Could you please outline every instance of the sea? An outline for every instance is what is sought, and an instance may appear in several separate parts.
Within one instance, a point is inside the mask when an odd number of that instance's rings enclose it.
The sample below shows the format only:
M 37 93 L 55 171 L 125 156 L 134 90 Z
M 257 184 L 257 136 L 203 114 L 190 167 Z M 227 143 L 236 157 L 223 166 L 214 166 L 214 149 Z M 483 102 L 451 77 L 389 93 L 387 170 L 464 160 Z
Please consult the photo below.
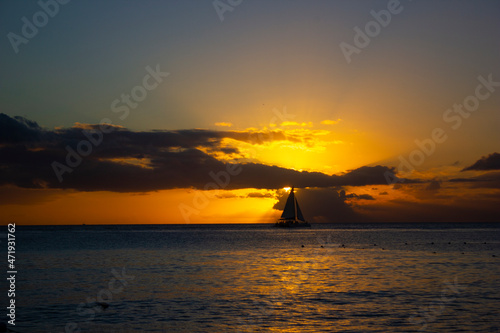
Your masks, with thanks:
M 274 228 L 269 224 L 150 225 L 15 226 L 15 326 L 8 324 L 10 280 L 2 279 L 2 322 L 13 332 L 345 332 L 500 332 L 500 224 L 488 223 L 379 223 L 375 224 L 314 224 L 311 228 L 289 229 Z M 0 245 L 6 254 L 7 228 L 0 232 Z

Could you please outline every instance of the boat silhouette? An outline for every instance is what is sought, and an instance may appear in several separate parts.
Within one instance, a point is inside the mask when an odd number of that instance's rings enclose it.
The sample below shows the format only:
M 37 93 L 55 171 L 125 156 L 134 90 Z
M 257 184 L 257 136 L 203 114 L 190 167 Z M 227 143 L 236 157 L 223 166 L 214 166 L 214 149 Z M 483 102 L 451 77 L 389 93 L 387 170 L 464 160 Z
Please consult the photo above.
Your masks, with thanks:
M 304 218 L 294 193 L 294 187 L 292 186 L 291 190 L 286 202 L 285 207 L 281 216 L 275 224 L 275 227 L 309 227 L 311 226 Z

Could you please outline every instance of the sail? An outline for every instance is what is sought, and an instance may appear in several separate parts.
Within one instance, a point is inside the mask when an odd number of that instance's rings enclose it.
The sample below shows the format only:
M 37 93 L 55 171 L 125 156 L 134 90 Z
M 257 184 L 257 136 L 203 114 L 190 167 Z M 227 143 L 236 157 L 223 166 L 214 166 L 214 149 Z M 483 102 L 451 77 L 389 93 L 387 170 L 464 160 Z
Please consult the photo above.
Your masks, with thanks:
M 297 200 L 295 198 L 296 203 L 296 207 L 297 211 L 296 219 L 301 221 L 305 221 L 305 220 L 300 209 L 299 205 Z
M 285 219 L 296 220 L 305 221 L 297 201 L 296 199 L 292 187 L 292 189 L 288 197 L 286 202 L 285 207 L 281 216 L 281 219 Z
M 295 197 L 293 191 L 289 194 L 289 195 L 286 202 L 285 207 L 281 216 L 281 219 L 295 219 Z

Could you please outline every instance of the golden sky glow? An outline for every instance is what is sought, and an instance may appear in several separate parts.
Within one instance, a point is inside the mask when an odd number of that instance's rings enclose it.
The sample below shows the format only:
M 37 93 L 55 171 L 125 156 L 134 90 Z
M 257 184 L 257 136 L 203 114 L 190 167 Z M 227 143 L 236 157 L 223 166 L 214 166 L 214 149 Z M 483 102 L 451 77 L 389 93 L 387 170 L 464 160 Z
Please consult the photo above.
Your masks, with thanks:
M 306 1 L 290 3 L 275 1 L 249 3 L 238 7 L 224 23 L 219 21 L 212 7 L 184 1 L 120 6 L 110 2 L 94 13 L 94 20 L 82 20 L 78 13 L 90 10 L 83 2 L 80 10 L 65 13 L 65 20 L 51 20 L 51 29 L 38 35 L 36 41 L 20 45 L 19 55 L 10 45 L 0 49 L 5 87 L 0 90 L 0 220 L 24 223 L 238 223 L 271 222 L 277 217 L 286 193 L 282 187 L 295 186 L 302 211 L 313 222 L 425 220 L 450 221 L 500 221 L 500 214 L 494 201 L 499 199 L 500 86 L 499 7 L 496 2 L 422 2 L 412 5 L 348 61 L 339 46 L 342 42 L 353 43 L 354 27 L 361 26 L 376 4 L 371 2 Z M 20 17 L 26 15 L 28 3 L 16 2 L 7 5 L 15 15 L 3 15 L 2 31 L 17 31 Z M 399 177 L 394 185 L 387 177 L 387 173 Z M 109 131 L 102 130 L 101 123 L 113 125 Z M 129 17 L 135 24 L 123 24 L 123 17 Z M 148 19 L 162 12 L 162 20 Z M 435 131 L 444 139 L 436 143 Z M 434 13 L 447 13 L 447 20 Z

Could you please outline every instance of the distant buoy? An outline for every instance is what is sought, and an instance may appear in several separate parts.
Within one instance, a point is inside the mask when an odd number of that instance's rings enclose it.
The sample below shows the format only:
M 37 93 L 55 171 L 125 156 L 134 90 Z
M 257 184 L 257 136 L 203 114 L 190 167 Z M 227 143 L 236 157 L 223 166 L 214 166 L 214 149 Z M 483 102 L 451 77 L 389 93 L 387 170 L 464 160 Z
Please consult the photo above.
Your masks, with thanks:
M 104 302 L 96 302 L 96 305 L 100 306 L 102 309 L 105 309 L 109 307 L 109 304 Z

